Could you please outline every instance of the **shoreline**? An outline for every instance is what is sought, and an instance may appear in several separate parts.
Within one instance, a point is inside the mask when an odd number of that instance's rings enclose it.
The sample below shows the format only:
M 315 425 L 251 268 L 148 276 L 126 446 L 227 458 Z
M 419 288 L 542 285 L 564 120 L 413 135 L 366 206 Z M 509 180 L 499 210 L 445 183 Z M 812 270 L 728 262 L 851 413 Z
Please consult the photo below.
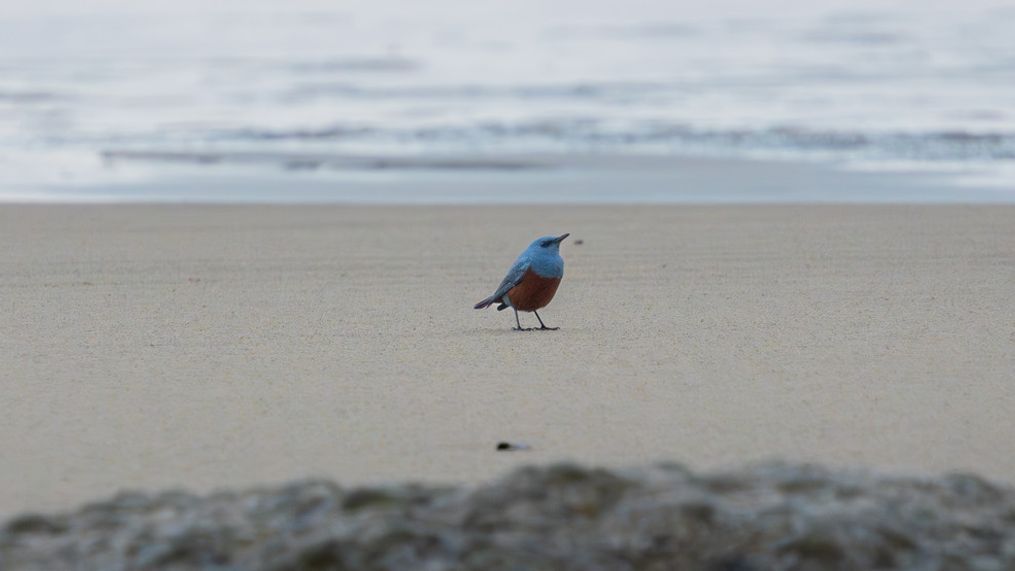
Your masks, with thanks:
M 0 210 L 0 292 L 4 403 L 0 423 L 0 515 L 65 508 L 124 489 L 184 488 L 200 492 L 322 476 L 351 484 L 402 481 L 477 482 L 523 465 L 571 461 L 611 468 L 675 460 L 703 470 L 771 458 L 912 473 L 971 471 L 1005 483 L 1015 481 L 1015 459 L 1000 453 L 1015 436 L 1010 375 L 1015 366 L 1014 207 L 1010 206 L 343 206 L 0 206 Z M 517 334 L 508 314 L 470 309 L 496 283 L 521 247 L 548 231 L 570 232 L 583 245 L 565 244 L 566 276 L 557 297 L 541 316 L 561 332 Z M 532 450 L 500 454 L 493 449 L 501 440 L 525 442 Z
M 100 160 L 97 156 L 90 177 L 45 183 L 0 184 L 0 204 L 329 204 L 452 205 L 467 204 L 890 204 L 1015 204 L 1015 192 L 977 180 L 978 169 L 937 166 L 938 171 L 880 167 L 874 170 L 857 170 L 833 161 L 788 159 L 763 159 L 657 155 L 528 153 L 487 155 L 433 154 L 398 156 L 371 155 L 227 153 L 223 155 L 194 153 L 145 154 L 113 153 Z M 145 160 L 161 156 L 161 161 Z

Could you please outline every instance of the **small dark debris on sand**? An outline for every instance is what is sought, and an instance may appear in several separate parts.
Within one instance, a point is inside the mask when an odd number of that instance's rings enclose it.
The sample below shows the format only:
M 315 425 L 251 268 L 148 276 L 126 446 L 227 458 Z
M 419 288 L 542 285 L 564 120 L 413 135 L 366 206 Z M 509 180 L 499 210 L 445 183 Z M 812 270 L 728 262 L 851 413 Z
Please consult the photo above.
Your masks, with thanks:
M 582 239 L 575 239 L 573 242 L 574 245 L 580 245 L 584 244 L 584 240 Z
M 474 487 L 445 487 L 410 485 L 348 489 L 329 482 L 308 481 L 277 488 L 201 496 L 185 493 L 123 494 L 65 515 L 22 515 L 0 527 L 0 567 L 6 571 L 91 569 L 330 570 L 658 570 L 681 569 L 731 570 L 806 569 L 862 570 L 881 569 L 1015 569 L 1015 490 L 966 475 L 931 478 L 899 478 L 789 464 L 764 464 L 733 471 L 698 475 L 676 464 L 620 472 L 564 465 L 521 469 L 498 481 Z
M 510 451 L 529 450 L 530 446 L 526 444 L 522 443 L 517 443 L 502 441 L 497 444 L 496 449 L 498 451 Z

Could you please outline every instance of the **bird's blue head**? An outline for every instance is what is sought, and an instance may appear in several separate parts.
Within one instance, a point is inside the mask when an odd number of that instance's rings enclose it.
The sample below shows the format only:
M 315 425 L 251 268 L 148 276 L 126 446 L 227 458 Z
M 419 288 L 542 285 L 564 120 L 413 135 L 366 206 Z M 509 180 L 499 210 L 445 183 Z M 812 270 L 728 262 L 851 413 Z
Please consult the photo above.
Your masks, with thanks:
M 569 236 L 569 232 L 559 236 L 544 236 L 537 239 L 530 244 L 526 251 L 531 254 L 536 256 L 551 255 L 559 255 L 559 247 L 561 242 Z
M 563 276 L 563 267 L 564 263 L 559 253 L 560 243 L 570 235 L 566 233 L 560 236 L 545 236 L 533 241 L 520 257 L 518 261 L 525 260 L 529 263 L 529 267 L 539 275 L 545 277 L 552 277 L 559 278 Z

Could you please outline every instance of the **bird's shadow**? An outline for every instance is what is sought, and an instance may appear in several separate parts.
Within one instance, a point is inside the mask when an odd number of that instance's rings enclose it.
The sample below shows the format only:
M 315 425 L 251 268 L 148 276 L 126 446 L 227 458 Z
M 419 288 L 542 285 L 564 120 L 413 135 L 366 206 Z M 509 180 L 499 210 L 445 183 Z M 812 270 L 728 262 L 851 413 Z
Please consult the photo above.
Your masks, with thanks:
M 533 328 L 524 328 L 521 330 L 514 328 L 476 328 L 467 330 L 465 333 L 471 333 L 488 335 L 507 336 L 515 336 L 527 334 L 534 335 L 541 333 L 564 333 L 567 331 L 560 329 L 543 329 L 537 327 Z

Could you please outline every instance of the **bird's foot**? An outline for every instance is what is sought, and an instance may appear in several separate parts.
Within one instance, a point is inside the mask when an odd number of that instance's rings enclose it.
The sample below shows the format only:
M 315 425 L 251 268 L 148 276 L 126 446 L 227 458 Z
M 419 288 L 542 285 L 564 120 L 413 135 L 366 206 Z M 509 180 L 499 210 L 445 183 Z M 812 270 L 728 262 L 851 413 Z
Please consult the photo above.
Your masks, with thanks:
M 526 328 L 514 327 L 516 328 L 511 328 L 515 331 L 525 332 L 534 330 L 532 329 L 534 328 Z
M 540 330 L 544 330 L 555 331 L 561 329 L 558 327 L 551 327 L 544 326 L 540 327 Z

